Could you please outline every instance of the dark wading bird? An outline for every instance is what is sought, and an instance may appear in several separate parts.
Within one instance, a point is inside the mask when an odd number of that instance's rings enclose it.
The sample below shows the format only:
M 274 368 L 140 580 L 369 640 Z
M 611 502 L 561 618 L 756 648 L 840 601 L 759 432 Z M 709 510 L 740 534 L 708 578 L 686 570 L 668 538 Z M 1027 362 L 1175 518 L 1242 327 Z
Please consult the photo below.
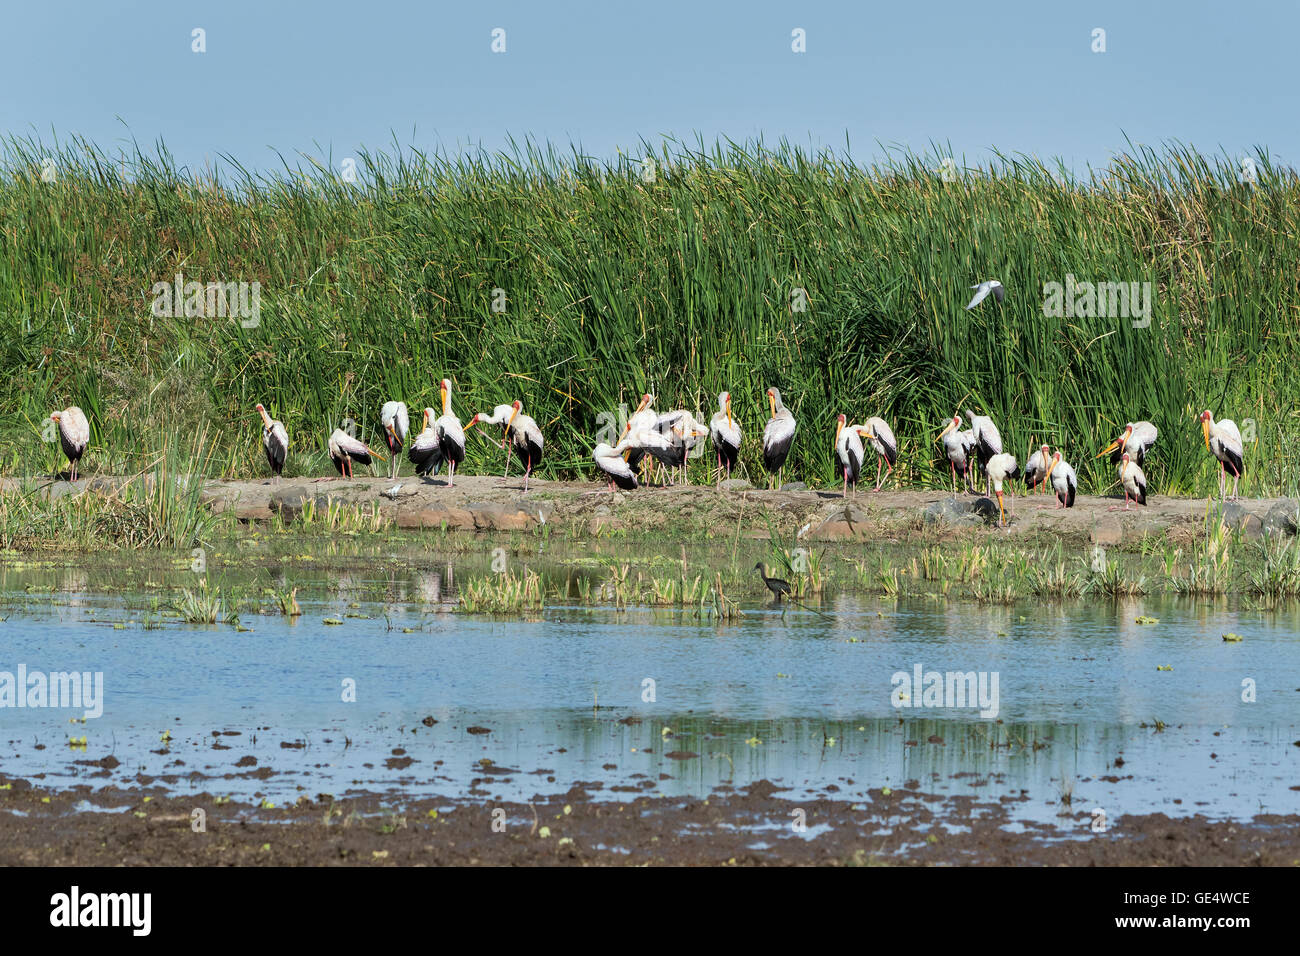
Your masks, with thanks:
M 718 395 L 719 411 L 713 415 L 710 421 L 710 438 L 716 453 L 718 468 L 718 484 L 721 484 L 724 465 L 727 478 L 730 479 L 732 471 L 738 460 L 742 439 L 742 434 L 738 423 L 733 418 L 731 412 L 731 398 L 729 392 L 723 392 Z
M 834 441 L 834 450 L 836 457 L 836 472 L 843 477 L 842 497 L 846 497 L 851 484 L 855 494 L 864 456 L 864 449 L 859 436 L 858 426 L 847 426 L 847 416 L 842 413 L 837 416 L 836 435 Z
M 793 596 L 791 585 L 784 579 L 769 577 L 766 572 L 765 565 L 760 561 L 755 566 L 764 584 L 774 596 L 776 604 L 782 604 L 783 596 L 788 598 L 790 602 L 805 610 L 817 614 L 821 617 L 829 619 L 826 614 L 801 602 Z
M 1241 436 L 1235 422 L 1226 419 L 1215 422 L 1210 411 L 1206 409 L 1200 416 L 1206 446 L 1220 463 L 1220 480 L 1221 500 L 1236 500 L 1239 480 L 1244 473 L 1244 449 Z M 1226 476 L 1229 472 L 1233 477 L 1233 491 L 1231 496 L 1226 496 Z
M 770 476 L 776 476 L 778 489 L 781 484 L 783 476 L 783 467 L 788 457 L 797 427 L 797 423 L 792 413 L 784 406 L 779 390 L 774 387 L 768 389 L 766 393 L 771 409 L 771 416 L 764 430 L 762 443 L 764 465 Z
M 328 443 L 329 456 L 340 476 L 353 478 L 353 462 L 371 466 L 374 459 L 385 461 L 384 456 L 369 448 L 367 444 L 338 428 L 330 435 Z
M 275 481 L 279 483 L 287 459 L 288 441 L 287 431 L 283 423 L 270 417 L 263 405 L 259 403 L 255 406 L 263 422 L 263 442 L 265 453 Z
M 51 413 L 50 419 L 57 424 L 62 449 L 69 461 L 69 480 L 75 482 L 77 478 L 78 464 L 88 445 L 90 434 L 89 423 L 82 410 L 76 405 Z
M 390 455 L 388 474 L 388 479 L 395 479 L 399 475 L 400 459 L 410 428 L 408 408 L 404 402 L 390 400 L 381 407 L 381 423 L 385 432 L 385 439 Z

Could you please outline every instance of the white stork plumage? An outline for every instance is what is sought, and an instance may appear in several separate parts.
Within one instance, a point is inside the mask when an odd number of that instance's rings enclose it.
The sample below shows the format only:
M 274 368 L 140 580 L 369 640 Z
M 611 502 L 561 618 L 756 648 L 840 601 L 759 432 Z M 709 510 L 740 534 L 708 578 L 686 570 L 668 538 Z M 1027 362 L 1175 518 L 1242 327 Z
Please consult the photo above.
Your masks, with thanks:
M 1050 483 L 1058 503 L 1053 508 L 1069 508 L 1074 506 L 1077 489 L 1077 475 L 1072 466 L 1062 458 L 1060 450 L 1054 453 L 1043 482 Z
M 842 413 L 837 416 L 837 425 L 834 443 L 834 449 L 837 461 L 837 471 L 843 478 L 842 497 L 847 497 L 848 488 L 852 484 L 855 494 L 864 458 L 864 448 L 860 439 L 859 426 L 847 426 L 847 416 Z
M 1130 500 L 1135 501 L 1144 507 L 1147 503 L 1147 479 L 1142 469 L 1127 452 L 1121 456 L 1121 461 L 1118 467 L 1119 477 L 1125 493 L 1125 503 L 1122 509 L 1117 506 L 1113 506 L 1108 510 L 1130 510 Z
M 638 427 L 628 432 L 617 447 L 621 453 L 630 452 L 628 463 L 633 468 L 648 455 L 661 464 L 669 468 L 676 468 L 685 461 L 685 446 L 674 438 L 654 427 Z
M 1244 473 L 1244 448 L 1239 430 L 1232 420 L 1225 419 L 1215 422 L 1210 411 L 1205 409 L 1200 416 L 1206 447 L 1220 463 L 1220 480 L 1221 500 L 1236 500 L 1239 480 Z M 1226 476 L 1229 472 L 1233 476 L 1233 492 L 1231 496 L 1226 496 Z
M 1124 432 L 1097 455 L 1098 458 L 1110 452 L 1112 464 L 1119 465 L 1123 454 L 1128 453 L 1139 466 L 1143 464 L 1148 453 L 1155 443 L 1158 436 L 1158 429 L 1150 421 L 1127 422 Z
M 282 422 L 271 418 L 263 405 L 260 403 L 255 406 L 263 422 L 263 443 L 266 456 L 276 482 L 280 481 L 287 458 L 288 442 L 287 430 Z
M 1047 490 L 1047 477 L 1051 464 L 1050 446 L 1043 444 L 1037 452 L 1030 455 L 1024 469 L 1024 480 L 1027 489 L 1038 489 Z
M 994 456 L 1002 453 L 1002 441 L 1000 433 L 990 417 L 975 415 L 973 411 L 968 409 L 964 412 L 971 423 L 971 430 L 974 434 L 976 445 L 976 454 L 980 469 L 984 471 L 986 480 L 985 495 L 989 493 L 989 476 L 987 470 L 989 460 Z
M 865 426 L 856 426 L 861 437 L 869 440 L 877 455 L 877 477 L 874 491 L 878 491 L 882 488 L 881 467 L 882 458 L 886 463 L 887 469 L 884 478 L 888 478 L 898 457 L 897 443 L 891 428 L 883 419 L 874 416 L 867 419 Z
M 398 475 L 400 459 L 410 428 L 408 407 L 403 401 L 388 401 L 381 407 L 381 423 L 385 433 L 385 439 L 389 452 L 388 479 L 395 479 Z
M 61 447 L 69 462 L 69 480 L 75 482 L 77 478 L 78 464 L 88 445 L 90 432 L 88 420 L 80 407 L 73 405 L 63 410 L 52 412 L 49 418 L 58 425 Z
M 1019 469 L 1016 460 L 1013 455 L 1006 453 L 1000 453 L 992 456 L 988 461 L 985 467 L 987 478 L 992 481 L 993 490 L 997 498 L 999 507 L 999 526 L 1005 526 L 1005 514 L 1003 506 L 1003 484 L 1019 476 Z M 1014 496 L 1009 487 L 1006 494 Z
M 385 460 L 383 456 L 369 448 L 367 444 L 338 427 L 329 437 L 328 444 L 329 456 L 340 476 L 349 478 L 353 477 L 353 462 L 371 466 L 373 459 Z
M 496 424 L 502 426 L 502 445 L 507 448 L 507 475 L 511 453 L 516 453 L 525 466 L 523 491 L 527 492 L 531 472 L 542 462 L 544 439 L 535 419 L 522 413 L 522 401 L 517 400 L 510 405 L 500 405 L 495 408 L 492 417 L 478 412 L 465 426 L 466 432 L 477 423 Z
M 789 454 L 797 427 L 797 421 L 791 412 L 784 406 L 779 390 L 774 387 L 768 389 L 766 393 L 771 409 L 771 416 L 764 430 L 762 443 L 764 465 L 769 475 L 777 475 L 779 488 L 783 474 L 783 468 Z
M 448 463 L 448 487 L 453 487 L 455 470 L 465 459 L 465 437 L 459 421 L 453 411 L 451 398 L 452 382 L 445 378 L 440 383 L 440 390 L 443 413 L 434 421 L 434 428 L 438 435 L 442 461 Z M 435 475 L 439 466 L 435 465 Z
M 687 463 L 693 450 L 699 442 L 710 434 L 709 428 L 702 424 L 687 410 L 677 410 L 659 417 L 659 429 L 662 433 L 666 427 L 668 437 L 679 450 L 681 459 L 678 467 L 683 483 L 689 484 L 689 474 Z
M 721 483 L 724 466 L 728 480 L 731 476 L 732 470 L 738 461 L 742 440 L 742 433 L 738 423 L 731 415 L 731 393 L 723 391 L 718 396 L 719 411 L 712 416 L 710 422 L 710 438 L 716 453 L 718 468 L 718 483 Z
M 955 414 L 937 438 L 944 445 L 946 458 L 949 460 L 954 496 L 956 492 L 956 478 L 959 473 L 962 477 L 965 490 L 974 491 L 970 467 L 976 453 L 976 440 L 972 429 L 961 430 L 961 416 Z
M 625 449 L 621 441 L 618 449 L 603 442 L 596 445 L 592 452 L 593 461 L 605 477 L 609 491 L 613 491 L 616 486 L 624 490 L 635 490 L 638 486 L 636 472 L 623 457 Z
M 422 417 L 422 429 L 411 444 L 407 453 L 408 460 L 415 465 L 415 475 L 422 477 L 428 475 L 441 465 L 442 457 L 442 450 L 439 431 L 432 426 L 436 415 L 434 409 L 425 407 Z

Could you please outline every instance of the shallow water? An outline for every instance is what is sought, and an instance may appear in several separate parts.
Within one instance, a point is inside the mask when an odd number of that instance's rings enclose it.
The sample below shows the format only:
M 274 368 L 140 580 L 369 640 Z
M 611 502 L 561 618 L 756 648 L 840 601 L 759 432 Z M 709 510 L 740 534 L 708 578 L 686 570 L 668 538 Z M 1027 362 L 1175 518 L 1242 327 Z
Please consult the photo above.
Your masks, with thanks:
M 80 724 L 75 709 L 0 707 L 0 775 L 38 779 L 47 786 L 162 783 L 178 793 L 203 791 L 290 804 L 298 795 L 357 791 L 524 800 L 586 781 L 603 797 L 705 795 L 715 787 L 771 780 L 798 798 L 824 794 L 852 800 L 881 785 L 1008 803 L 1012 817 L 1084 830 L 1095 806 L 1111 820 L 1149 811 L 1237 818 L 1300 809 L 1299 783 L 1300 611 L 1262 612 L 1171 599 L 986 607 L 954 601 L 899 602 L 841 595 L 821 605 L 826 617 L 797 608 L 749 607 L 737 623 L 719 624 L 678 611 L 557 606 L 535 621 L 499 621 L 447 613 L 441 580 L 418 574 L 400 583 L 354 575 L 325 600 L 300 592 L 301 619 L 244 613 L 242 634 L 229 625 L 140 627 L 153 595 L 97 591 L 92 580 L 73 591 L 28 591 L 45 577 L 3 576 L 0 671 L 90 671 L 104 674 L 103 715 Z M 900 706 L 892 677 L 930 671 L 974 672 L 997 678 L 996 716 L 971 706 Z M 86 763 L 111 755 L 121 763 L 111 772 Z M 86 748 L 68 748 L 67 738 L 85 734 Z M 1255 700 L 1243 700 L 1243 683 L 1252 681 Z M 905 703 L 926 703 L 917 691 Z

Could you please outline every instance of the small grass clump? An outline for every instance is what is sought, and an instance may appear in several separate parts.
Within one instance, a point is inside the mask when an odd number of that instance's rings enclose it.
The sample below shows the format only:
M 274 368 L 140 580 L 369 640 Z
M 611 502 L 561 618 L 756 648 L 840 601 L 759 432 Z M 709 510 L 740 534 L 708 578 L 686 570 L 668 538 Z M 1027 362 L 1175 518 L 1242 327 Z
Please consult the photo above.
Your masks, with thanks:
M 462 613 L 507 616 L 527 616 L 540 614 L 544 606 L 544 596 L 541 578 L 537 572 L 527 569 L 519 576 L 512 571 L 506 571 L 472 579 L 461 586 L 460 601 L 457 610 Z

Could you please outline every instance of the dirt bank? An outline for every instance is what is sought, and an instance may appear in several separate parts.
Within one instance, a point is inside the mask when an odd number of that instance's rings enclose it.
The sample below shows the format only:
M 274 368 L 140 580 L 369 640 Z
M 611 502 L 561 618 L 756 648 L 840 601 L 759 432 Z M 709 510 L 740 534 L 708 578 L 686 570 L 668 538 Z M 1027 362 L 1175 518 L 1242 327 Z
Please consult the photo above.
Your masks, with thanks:
M 529 531 L 546 524 L 575 536 L 631 534 L 688 537 L 745 535 L 767 537 L 767 517 L 775 519 L 782 530 L 809 542 L 906 537 L 926 530 L 934 535 L 996 529 L 997 503 L 991 499 L 936 490 L 862 491 L 846 500 L 837 493 L 789 486 L 779 491 L 758 490 L 741 481 L 729 482 L 721 489 L 697 485 L 653 487 L 611 494 L 595 483 L 533 481 L 527 494 L 517 478 L 459 476 L 453 488 L 443 478 L 390 480 L 367 477 L 321 481 L 208 481 L 203 496 L 215 511 L 232 513 L 239 521 L 297 520 L 308 506 L 320 513 L 332 503 L 376 509 L 397 527 L 489 532 Z M 1013 538 L 1061 538 L 1072 544 L 1120 545 L 1155 533 L 1179 541 L 1194 537 L 1219 518 L 1218 500 L 1155 497 L 1145 506 L 1122 512 L 1123 499 L 1080 496 L 1072 509 L 1053 509 L 1054 499 L 1043 494 L 1011 498 L 1008 528 L 997 532 Z M 1295 534 L 1300 501 L 1292 499 L 1251 499 L 1222 505 L 1223 522 L 1251 537 L 1271 532 Z M 56 497 L 89 491 L 104 493 L 118 488 L 126 479 L 95 477 L 72 484 L 62 480 L 38 485 L 35 493 Z M 19 492 L 20 482 L 9 478 L 0 483 L 0 492 Z
M 209 793 L 174 798 L 155 791 L 77 788 L 68 792 L 49 791 L 13 779 L 0 794 L 0 865 L 641 865 L 645 864 L 772 865 L 1051 865 L 1294 866 L 1300 859 L 1300 816 L 1269 815 L 1242 822 L 1217 822 L 1199 816 L 1174 819 L 1163 814 L 1120 817 L 1102 833 L 1091 833 L 1086 810 L 1066 811 L 1059 824 L 1009 829 L 1006 803 L 1028 795 L 986 802 L 954 797 L 940 805 L 934 796 L 908 789 L 870 790 L 867 799 L 790 801 L 764 780 L 744 790 L 720 789 L 705 799 L 636 796 L 624 802 L 598 800 L 582 786 L 526 804 L 458 799 L 403 800 L 400 795 L 303 796 L 294 807 L 271 809 L 215 800 Z

